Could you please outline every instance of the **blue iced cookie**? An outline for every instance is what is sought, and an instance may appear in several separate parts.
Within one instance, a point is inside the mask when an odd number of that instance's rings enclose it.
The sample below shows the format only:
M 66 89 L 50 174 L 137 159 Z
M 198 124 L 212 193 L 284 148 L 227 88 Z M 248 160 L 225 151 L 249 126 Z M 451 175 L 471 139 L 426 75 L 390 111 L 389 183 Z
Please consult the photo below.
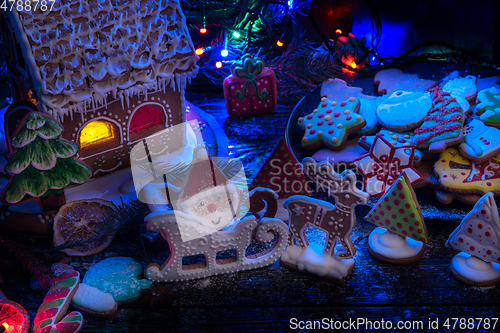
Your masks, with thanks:
M 132 301 L 141 296 L 141 290 L 151 287 L 152 282 L 148 280 L 137 280 L 143 270 L 142 265 L 131 258 L 123 257 L 112 257 L 99 262 L 91 267 L 86 273 L 82 282 L 89 286 L 93 287 L 99 290 L 110 294 L 116 302 L 125 302 Z

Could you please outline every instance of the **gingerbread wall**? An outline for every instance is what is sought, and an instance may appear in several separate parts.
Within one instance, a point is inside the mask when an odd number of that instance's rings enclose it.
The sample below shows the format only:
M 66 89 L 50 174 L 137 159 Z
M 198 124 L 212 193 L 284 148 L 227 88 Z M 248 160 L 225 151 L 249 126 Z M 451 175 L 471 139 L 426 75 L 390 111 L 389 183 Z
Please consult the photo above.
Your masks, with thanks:
M 94 172 L 94 177 L 98 177 L 107 172 L 118 170 L 130 166 L 130 152 L 136 143 L 168 127 L 182 123 L 184 119 L 181 102 L 181 94 L 167 87 L 164 94 L 163 91 L 133 97 L 129 99 L 129 103 L 124 103 L 123 108 L 120 100 L 110 101 L 107 106 L 83 113 L 75 112 L 71 115 L 66 115 L 61 123 L 64 128 L 63 138 L 82 145 L 77 157 L 91 167 Z M 91 126 L 97 121 L 109 125 L 113 132 L 113 137 L 98 141 L 86 146 L 81 144 L 82 136 L 85 131 L 86 126 Z M 157 144 L 171 151 L 179 149 L 184 141 L 180 135 L 169 134 L 158 138 Z

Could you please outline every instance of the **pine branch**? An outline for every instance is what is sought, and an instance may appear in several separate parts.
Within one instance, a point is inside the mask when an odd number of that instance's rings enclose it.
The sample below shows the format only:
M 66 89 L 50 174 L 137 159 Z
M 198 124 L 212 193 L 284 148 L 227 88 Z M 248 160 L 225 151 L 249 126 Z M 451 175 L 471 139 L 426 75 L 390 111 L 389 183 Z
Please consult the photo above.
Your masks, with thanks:
M 14 258 L 16 261 L 20 262 L 22 266 L 30 271 L 38 280 L 41 285 L 51 286 L 54 278 L 53 274 L 47 267 L 44 263 L 44 260 L 39 257 L 39 256 L 32 253 L 24 246 L 8 239 L 6 237 L 0 236 L 0 245 L 7 250 L 10 256 Z

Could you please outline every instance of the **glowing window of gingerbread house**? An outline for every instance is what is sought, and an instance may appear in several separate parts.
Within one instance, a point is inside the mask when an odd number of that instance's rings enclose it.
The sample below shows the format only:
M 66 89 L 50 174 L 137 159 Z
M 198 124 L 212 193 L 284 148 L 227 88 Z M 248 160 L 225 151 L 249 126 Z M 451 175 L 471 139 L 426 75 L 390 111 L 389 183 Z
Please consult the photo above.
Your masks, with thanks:
M 107 121 L 95 120 L 86 125 L 81 131 L 79 141 L 81 148 L 86 147 L 98 143 L 114 139 L 116 135 L 113 124 Z
M 156 125 L 161 125 L 163 122 L 162 118 L 163 111 L 153 105 L 144 105 L 135 111 L 135 112 L 131 121 L 130 126 L 130 131 L 129 129 L 130 134 L 137 133 L 145 129 L 152 127 Z

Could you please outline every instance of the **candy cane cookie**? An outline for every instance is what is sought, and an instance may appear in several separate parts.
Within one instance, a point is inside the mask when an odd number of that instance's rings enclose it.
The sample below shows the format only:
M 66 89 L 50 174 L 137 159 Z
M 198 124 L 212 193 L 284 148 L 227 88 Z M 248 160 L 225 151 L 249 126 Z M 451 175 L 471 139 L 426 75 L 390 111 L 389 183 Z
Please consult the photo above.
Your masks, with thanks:
M 42 304 L 38 310 L 37 314 L 34 320 L 33 332 L 38 333 L 76 333 L 81 331 L 83 327 L 83 317 L 80 312 L 73 311 L 61 320 L 68 308 L 72 298 L 77 289 L 80 279 L 80 274 L 72 270 L 67 270 L 58 275 L 53 285 L 44 299 Z

